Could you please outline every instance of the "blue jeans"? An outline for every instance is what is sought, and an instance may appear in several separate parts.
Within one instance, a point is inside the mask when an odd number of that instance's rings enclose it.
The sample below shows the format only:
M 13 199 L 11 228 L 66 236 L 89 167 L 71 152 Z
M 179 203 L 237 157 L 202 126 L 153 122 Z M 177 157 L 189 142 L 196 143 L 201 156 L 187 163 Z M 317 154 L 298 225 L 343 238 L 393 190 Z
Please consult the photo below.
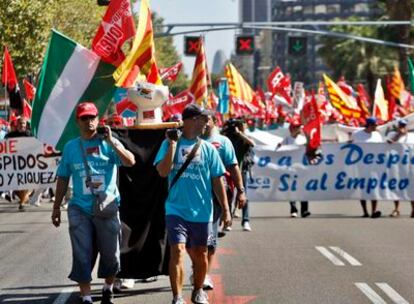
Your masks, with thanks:
M 72 246 L 72 257 L 73 259 L 71 272 L 69 276 L 70 279 L 79 283 L 86 283 L 92 280 L 91 274 L 95 259 L 94 250 L 95 246 L 100 255 L 98 274 L 98 278 L 106 278 L 114 276 L 120 271 L 120 253 L 121 223 L 118 214 L 112 218 L 108 219 L 95 218 L 83 213 L 80 209 L 75 206 L 69 206 L 68 211 L 69 233 Z

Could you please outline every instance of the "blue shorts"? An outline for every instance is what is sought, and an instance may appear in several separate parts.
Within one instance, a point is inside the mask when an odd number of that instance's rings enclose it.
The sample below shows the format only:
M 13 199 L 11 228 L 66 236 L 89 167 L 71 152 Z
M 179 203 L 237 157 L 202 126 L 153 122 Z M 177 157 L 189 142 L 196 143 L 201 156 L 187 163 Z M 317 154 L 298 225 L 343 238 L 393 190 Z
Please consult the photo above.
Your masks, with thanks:
M 120 249 L 121 223 L 118 215 L 108 219 L 94 218 L 84 213 L 77 206 L 69 206 L 68 211 L 69 232 L 72 246 L 72 255 L 73 259 L 72 268 L 69 278 L 79 283 L 84 283 L 92 281 L 91 273 L 95 261 L 94 250 L 95 245 L 100 255 L 98 274 L 99 279 L 114 276 L 120 271 Z
M 187 221 L 180 217 L 175 215 L 166 215 L 166 224 L 168 235 L 168 240 L 171 245 L 175 245 L 181 243 L 186 243 L 186 248 L 190 248 L 198 246 L 202 246 L 203 247 L 207 246 L 207 241 L 209 234 L 209 223 L 201 222 L 191 222 Z

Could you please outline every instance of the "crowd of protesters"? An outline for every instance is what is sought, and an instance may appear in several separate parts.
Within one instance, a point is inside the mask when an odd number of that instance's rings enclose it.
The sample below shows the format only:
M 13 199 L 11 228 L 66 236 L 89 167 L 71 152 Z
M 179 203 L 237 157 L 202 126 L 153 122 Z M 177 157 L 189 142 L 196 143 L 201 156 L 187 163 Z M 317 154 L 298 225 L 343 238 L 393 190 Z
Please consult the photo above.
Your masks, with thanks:
M 302 133 L 302 124 L 299 117 L 272 119 L 265 127 L 262 121 L 249 118 L 231 119 L 223 123 L 220 132 L 219 121 L 214 113 L 191 103 L 181 114 L 175 115 L 168 120 L 182 123 L 181 131 L 168 132 L 153 163 L 161 177 L 168 177 L 169 193 L 166 202 L 166 228 L 170 247 L 169 274 L 173 298 L 172 303 L 185 304 L 183 293 L 184 275 L 184 256 L 187 252 L 191 258 L 193 272 L 190 278 L 193 288 L 191 299 L 193 303 L 208 304 L 208 297 L 204 290 L 215 288 L 208 274 L 218 243 L 220 225 L 222 235 L 231 230 L 233 217 L 238 209 L 242 210 L 242 230 L 251 231 L 246 185 L 251 175 L 250 169 L 254 162 L 253 152 L 254 142 L 246 133 L 246 128 L 274 129 L 287 128 L 289 132 L 276 149 L 284 145 L 307 145 L 307 139 Z M 61 206 L 68 191 L 69 177 L 73 177 L 73 195 L 68 208 L 69 233 L 71 238 L 73 261 L 70 278 L 79 284 L 82 303 L 93 303 L 91 295 L 91 279 L 94 239 L 97 238 L 97 250 L 101 255 L 98 276 L 105 279 L 102 295 L 102 303 L 107 304 L 113 303 L 114 283 L 120 267 L 120 230 L 119 211 L 109 218 L 96 218 L 93 211 L 97 191 L 113 195 L 118 204 L 120 199 L 116 183 L 116 165 L 130 166 L 134 164 L 134 156 L 112 135 L 111 128 L 124 127 L 123 117 L 113 115 L 99 122 L 96 108 L 93 103 L 82 103 L 77 107 L 76 116 L 81 136 L 66 144 L 58 171 L 58 179 L 52 215 L 53 224 L 57 227 L 61 224 Z M 402 119 L 397 120 L 396 128 L 384 137 L 377 131 L 377 120 L 373 117 L 366 119 L 364 128 L 354 132 L 350 138 L 351 142 L 381 142 L 414 144 L 414 135 L 408 132 L 407 121 Z M 0 136 L 5 139 L 13 137 L 31 136 L 28 120 L 19 116 L 11 125 L 2 124 Z M 381 218 L 377 200 L 371 201 L 370 214 L 365 200 L 360 200 L 364 217 Z M 19 210 L 23 211 L 29 200 L 30 190 L 12 191 L 19 199 Z M 311 215 L 305 196 L 301 202 L 300 215 L 305 218 Z M 290 201 L 291 218 L 299 217 L 296 202 Z M 400 217 L 399 201 L 395 201 L 391 217 Z M 99 124 L 105 124 L 104 137 L 96 131 Z M 32 193 L 35 202 L 43 190 Z M 411 216 L 414 217 L 414 204 L 413 200 Z M 97 163 L 105 168 L 93 168 Z

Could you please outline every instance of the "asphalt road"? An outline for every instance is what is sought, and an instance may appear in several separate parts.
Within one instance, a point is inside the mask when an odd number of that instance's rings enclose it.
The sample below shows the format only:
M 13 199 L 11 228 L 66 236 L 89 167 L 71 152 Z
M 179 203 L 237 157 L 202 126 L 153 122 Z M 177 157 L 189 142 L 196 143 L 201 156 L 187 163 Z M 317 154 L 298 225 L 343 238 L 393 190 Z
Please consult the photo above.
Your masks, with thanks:
M 378 219 L 361 219 L 359 202 L 351 201 L 336 202 L 310 202 L 310 218 L 290 219 L 288 203 L 251 203 L 251 218 L 252 232 L 242 232 L 239 219 L 234 221 L 233 229 L 220 242 L 220 250 L 212 273 L 215 289 L 209 292 L 210 303 L 238 304 L 249 303 L 255 304 L 296 303 L 414 303 L 414 219 L 408 217 L 411 211 L 408 203 L 403 202 L 401 207 L 402 215 L 397 219 L 387 217 L 392 209 L 392 202 L 380 202 L 380 208 L 386 216 Z M 71 260 L 66 218 L 58 230 L 50 224 L 51 203 L 44 202 L 40 207 L 29 207 L 26 212 L 17 212 L 17 204 L 0 201 L 0 303 L 21 303 L 40 304 L 77 303 L 77 287 L 67 278 Z M 134 288 L 116 296 L 115 304 L 139 303 L 158 304 L 172 302 L 168 278 L 162 275 L 156 283 L 136 283 Z M 102 281 L 95 280 L 93 286 L 95 296 L 95 303 L 99 303 L 99 297 Z M 186 278 L 185 294 L 188 298 L 192 289 Z M 191 268 L 188 260 L 185 268 Z

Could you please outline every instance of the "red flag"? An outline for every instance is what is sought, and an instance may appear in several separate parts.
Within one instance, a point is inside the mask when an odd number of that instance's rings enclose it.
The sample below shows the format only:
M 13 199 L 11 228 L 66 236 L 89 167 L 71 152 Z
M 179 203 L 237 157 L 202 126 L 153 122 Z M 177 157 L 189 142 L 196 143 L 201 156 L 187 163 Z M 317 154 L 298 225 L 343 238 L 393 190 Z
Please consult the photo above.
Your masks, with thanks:
M 319 115 L 319 112 L 315 96 L 313 93 L 311 99 L 306 102 L 302 109 L 301 116 L 302 122 L 304 126 L 303 130 L 308 140 L 308 148 L 312 149 L 316 149 L 320 146 L 321 142 L 321 123 Z
M 126 98 L 120 101 L 121 102 L 116 103 L 115 108 L 116 106 L 116 111 L 118 115 L 122 115 L 123 112 L 128 109 L 134 112 L 137 110 L 137 106 L 129 100 Z
M 194 101 L 194 97 L 189 92 L 189 90 L 185 90 L 171 98 L 163 105 L 163 112 L 164 118 L 168 118 L 173 115 L 176 114 L 181 114 L 184 109 L 186 105 L 191 103 Z
M 160 76 L 162 80 L 175 81 L 183 65 L 182 62 L 180 62 L 168 68 L 161 68 L 160 71 Z
M 2 77 L 2 82 L 5 87 L 6 85 L 9 90 L 14 90 L 18 83 L 11 57 L 8 51 L 7 47 L 5 47 L 4 51 Z
M 25 118 L 30 120 L 31 118 L 32 112 L 32 108 L 28 102 L 24 99 L 23 100 L 23 110 L 22 114 Z
M 131 38 L 135 35 L 135 26 L 131 6 L 129 0 L 111 0 L 109 5 L 92 43 L 92 50 L 103 58 L 102 60 L 115 66 L 119 66 L 121 62 L 125 59 L 125 56 L 121 49 L 121 48 L 125 41 Z
M 291 81 L 289 75 L 284 75 L 280 68 L 277 66 L 273 72 L 268 76 L 267 82 L 268 90 L 273 94 L 278 94 L 285 98 L 288 103 L 292 105 L 292 101 L 290 96 L 291 86 Z
M 36 91 L 36 89 L 28 80 L 24 79 L 23 82 L 26 94 L 26 98 L 30 101 L 32 101 L 34 99 Z

